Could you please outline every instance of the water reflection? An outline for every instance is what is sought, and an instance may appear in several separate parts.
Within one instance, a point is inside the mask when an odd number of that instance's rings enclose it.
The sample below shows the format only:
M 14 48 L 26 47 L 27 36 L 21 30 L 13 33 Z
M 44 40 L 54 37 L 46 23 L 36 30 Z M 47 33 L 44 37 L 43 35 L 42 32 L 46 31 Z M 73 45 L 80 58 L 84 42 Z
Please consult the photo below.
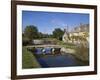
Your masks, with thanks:
M 78 64 L 77 65 L 77 60 L 71 55 L 60 55 L 52 56 L 54 55 L 50 55 L 48 56 L 44 56 L 37 59 L 42 66 L 43 68 L 50 67 L 64 67 L 73 66 L 77 66 Z

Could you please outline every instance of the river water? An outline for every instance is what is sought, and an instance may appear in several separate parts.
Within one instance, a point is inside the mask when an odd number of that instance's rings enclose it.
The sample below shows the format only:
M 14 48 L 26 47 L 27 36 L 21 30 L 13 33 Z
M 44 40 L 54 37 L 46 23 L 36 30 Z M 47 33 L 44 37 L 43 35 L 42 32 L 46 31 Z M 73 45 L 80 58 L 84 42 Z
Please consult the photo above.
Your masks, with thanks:
M 82 66 L 84 63 L 81 61 L 77 59 L 76 58 L 76 57 L 72 55 L 67 53 L 64 55 L 57 53 L 59 54 L 53 55 L 51 53 L 51 48 L 46 48 L 45 50 L 45 55 L 37 57 L 37 61 L 39 62 L 42 67 L 42 68 L 55 67 L 62 67 L 75 66 Z M 42 51 L 41 53 L 41 48 L 37 48 L 37 51 L 36 49 L 35 54 L 40 55 L 40 54 L 44 54 Z

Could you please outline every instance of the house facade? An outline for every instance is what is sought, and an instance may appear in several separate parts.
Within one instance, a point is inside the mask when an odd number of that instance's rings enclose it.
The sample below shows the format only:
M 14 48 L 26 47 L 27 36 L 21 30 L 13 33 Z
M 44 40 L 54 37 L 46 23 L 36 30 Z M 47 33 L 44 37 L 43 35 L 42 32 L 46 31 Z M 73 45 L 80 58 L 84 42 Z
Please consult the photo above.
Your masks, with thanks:
M 74 44 L 84 42 L 84 43 L 87 42 L 85 43 L 89 42 L 89 25 L 82 25 L 78 27 L 75 27 L 73 31 L 68 32 L 68 30 L 64 29 L 64 35 L 62 37 L 63 42 L 66 43 L 76 43 Z

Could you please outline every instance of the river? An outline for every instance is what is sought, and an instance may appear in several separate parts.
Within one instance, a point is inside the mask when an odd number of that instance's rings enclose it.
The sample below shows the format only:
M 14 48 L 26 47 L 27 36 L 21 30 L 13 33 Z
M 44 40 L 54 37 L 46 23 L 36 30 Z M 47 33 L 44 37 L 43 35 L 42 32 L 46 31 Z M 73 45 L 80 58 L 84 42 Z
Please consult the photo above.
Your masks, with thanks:
M 55 55 L 51 54 L 51 49 L 49 48 L 48 47 L 45 51 L 45 53 L 42 53 L 40 48 L 38 48 L 35 54 L 37 54 L 36 59 L 37 57 L 37 60 L 40 64 L 42 67 L 42 68 L 55 67 L 62 67 L 75 66 L 84 66 L 88 64 L 86 64 L 82 61 L 78 60 L 74 55 L 67 53 L 63 55 L 60 53 L 61 54 L 57 54 Z M 40 57 L 41 54 L 46 54 L 41 56 Z M 48 53 L 48 54 L 47 55 L 47 53 Z

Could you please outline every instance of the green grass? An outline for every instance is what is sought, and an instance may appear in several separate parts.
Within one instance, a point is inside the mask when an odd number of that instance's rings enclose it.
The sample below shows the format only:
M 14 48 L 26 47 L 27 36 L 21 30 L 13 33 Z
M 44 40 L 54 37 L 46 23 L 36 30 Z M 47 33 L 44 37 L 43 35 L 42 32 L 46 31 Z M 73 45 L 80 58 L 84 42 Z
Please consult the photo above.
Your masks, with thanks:
M 22 52 L 22 67 L 23 69 L 30 68 L 40 68 L 41 66 L 40 65 L 33 54 L 29 51 L 28 52 L 27 48 L 23 47 Z
M 65 43 L 62 41 L 57 41 L 57 44 L 62 46 L 63 47 L 73 49 L 75 49 L 76 45 L 71 43 Z

